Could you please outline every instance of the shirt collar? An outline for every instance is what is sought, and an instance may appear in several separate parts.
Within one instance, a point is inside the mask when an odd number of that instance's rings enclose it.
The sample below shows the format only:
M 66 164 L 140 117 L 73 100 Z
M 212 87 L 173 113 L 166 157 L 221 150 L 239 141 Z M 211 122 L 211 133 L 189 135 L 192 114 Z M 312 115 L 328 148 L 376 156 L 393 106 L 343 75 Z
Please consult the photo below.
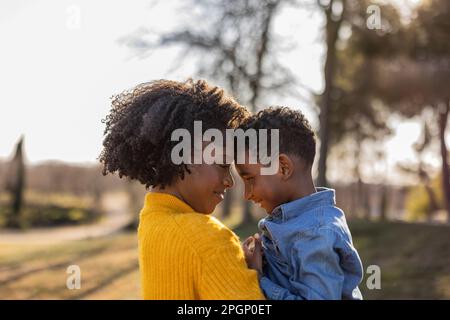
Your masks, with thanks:
M 297 216 L 302 213 L 319 206 L 325 206 L 329 205 L 333 206 L 336 204 L 335 199 L 335 191 L 336 190 L 322 187 L 317 187 L 315 193 L 309 195 L 299 199 L 283 204 L 274 208 L 270 216 L 272 219 L 276 220 L 281 219 L 283 222 Z

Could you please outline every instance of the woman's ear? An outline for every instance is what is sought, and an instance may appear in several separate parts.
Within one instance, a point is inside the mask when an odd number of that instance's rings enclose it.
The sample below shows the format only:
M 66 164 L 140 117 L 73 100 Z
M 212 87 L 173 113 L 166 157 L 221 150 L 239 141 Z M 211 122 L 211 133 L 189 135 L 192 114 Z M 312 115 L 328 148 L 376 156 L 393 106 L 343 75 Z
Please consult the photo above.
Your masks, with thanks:
M 185 178 L 192 175 L 193 176 L 195 176 L 198 172 L 198 165 L 192 164 L 186 164 L 186 169 L 184 173 L 184 179 L 187 179 Z
M 284 154 L 280 154 L 279 157 L 279 173 L 284 181 L 290 178 L 293 173 L 294 169 L 294 164 L 290 157 L 288 155 Z

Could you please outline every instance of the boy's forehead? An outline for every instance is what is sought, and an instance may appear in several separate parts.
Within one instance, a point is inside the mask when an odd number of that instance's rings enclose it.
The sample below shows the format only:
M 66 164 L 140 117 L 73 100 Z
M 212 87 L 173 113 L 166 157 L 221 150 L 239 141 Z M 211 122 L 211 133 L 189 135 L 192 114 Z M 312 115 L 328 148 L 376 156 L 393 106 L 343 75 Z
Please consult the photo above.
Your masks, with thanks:
M 236 148 L 235 147 L 234 153 L 234 157 L 235 163 L 240 164 L 246 164 L 253 163 L 251 164 L 257 163 L 258 155 L 257 151 L 253 148 L 250 149 L 250 150 L 246 147 L 245 146 L 244 150 L 240 150 Z
M 257 164 L 244 163 L 240 164 L 236 163 L 235 164 L 236 169 L 240 175 L 250 174 L 254 174 L 258 172 L 259 172 L 259 165 Z

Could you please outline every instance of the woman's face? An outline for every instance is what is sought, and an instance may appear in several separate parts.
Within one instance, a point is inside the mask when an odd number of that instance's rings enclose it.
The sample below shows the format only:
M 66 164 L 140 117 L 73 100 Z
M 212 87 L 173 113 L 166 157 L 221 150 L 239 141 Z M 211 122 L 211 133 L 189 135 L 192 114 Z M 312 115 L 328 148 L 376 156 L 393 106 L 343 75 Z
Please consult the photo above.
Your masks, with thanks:
M 216 160 L 221 160 L 223 164 L 209 162 L 210 164 L 205 163 L 205 158 L 202 164 L 194 164 L 186 165 L 190 172 L 185 172 L 183 180 L 179 179 L 177 183 L 177 189 L 184 201 L 188 203 L 196 212 L 207 214 L 212 213 L 217 205 L 223 200 L 226 190 L 234 185 L 234 182 L 230 170 L 230 164 L 226 164 L 227 160 L 226 151 L 222 148 L 214 148 L 212 152 L 212 156 L 217 156 Z M 207 146 L 215 142 L 203 142 L 202 147 L 202 154 Z
M 226 189 L 233 187 L 234 183 L 230 170 L 230 164 L 194 164 L 187 166 L 191 172 L 190 174 L 186 172 L 184 179 L 179 181 L 178 185 L 178 189 L 182 197 L 195 211 L 200 213 L 209 214 L 213 212 L 215 208 L 224 198 Z

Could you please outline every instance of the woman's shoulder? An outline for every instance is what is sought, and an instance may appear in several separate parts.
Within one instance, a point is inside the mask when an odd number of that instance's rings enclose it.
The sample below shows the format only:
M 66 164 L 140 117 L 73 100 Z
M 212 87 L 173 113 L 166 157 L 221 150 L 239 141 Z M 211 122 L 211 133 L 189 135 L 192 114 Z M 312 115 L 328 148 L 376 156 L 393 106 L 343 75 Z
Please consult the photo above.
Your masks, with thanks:
M 189 241 L 195 245 L 195 247 L 201 250 L 207 250 L 219 247 L 233 245 L 231 246 L 240 245 L 239 240 L 235 233 L 216 218 L 212 216 L 198 213 L 186 213 L 175 216 L 175 221 L 181 230 L 182 229 Z
M 226 238 L 230 236 L 235 236 L 233 232 L 226 226 L 216 218 L 210 215 L 203 214 L 199 213 L 186 213 L 182 214 L 179 214 L 174 217 L 176 223 L 183 229 L 191 235 L 201 233 L 204 237 L 221 238 Z

